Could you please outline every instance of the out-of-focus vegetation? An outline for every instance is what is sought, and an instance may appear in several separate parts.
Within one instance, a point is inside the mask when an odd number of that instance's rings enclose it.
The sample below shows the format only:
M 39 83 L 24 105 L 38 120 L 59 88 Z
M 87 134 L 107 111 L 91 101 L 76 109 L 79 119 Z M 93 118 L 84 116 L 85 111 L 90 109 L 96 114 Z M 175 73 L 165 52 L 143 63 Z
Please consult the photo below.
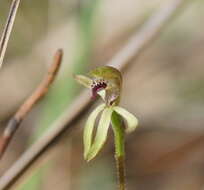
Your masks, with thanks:
M 203 88 L 204 74 L 204 31 L 203 27 L 204 9 L 204 2 L 201 0 L 189 1 L 189 6 L 182 10 L 182 14 L 174 19 L 159 38 L 133 65 L 124 76 L 123 92 L 121 105 L 137 115 L 140 120 L 140 126 L 136 132 L 127 137 L 127 156 L 126 160 L 127 170 L 127 185 L 130 190 L 138 189 L 143 190 L 155 189 L 160 190 L 193 190 L 202 189 L 204 175 L 203 170 L 204 164 L 203 157 L 204 131 L 203 102 L 204 92 Z M 2 175 L 29 145 L 38 138 L 71 102 L 78 94 L 77 84 L 73 82 L 71 74 L 76 72 L 82 73 L 89 69 L 105 63 L 122 46 L 125 41 L 145 20 L 164 1 L 160 0 L 147 1 L 137 0 L 103 0 L 93 1 L 37 0 L 33 1 L 28 0 L 21 3 L 6 55 L 4 66 L 0 72 L 0 126 L 2 130 L 8 120 L 27 96 L 32 92 L 42 78 L 57 48 L 63 48 L 65 54 L 62 67 L 57 80 L 46 98 L 28 116 L 17 133 L 0 165 L 0 171 Z M 85 120 L 78 122 L 71 134 L 65 134 L 59 142 L 48 154 L 39 168 L 31 172 L 33 176 L 29 174 L 24 183 L 18 189 L 34 189 L 38 190 L 57 189 L 61 190 L 68 189 L 80 190 L 105 189 L 115 189 L 116 185 L 114 160 L 113 155 L 114 148 L 111 137 L 104 149 L 96 159 L 88 164 L 83 160 L 82 139 L 82 129 Z M 8 13 L 10 1 L 2 0 L 0 4 L 0 32 L 2 28 Z

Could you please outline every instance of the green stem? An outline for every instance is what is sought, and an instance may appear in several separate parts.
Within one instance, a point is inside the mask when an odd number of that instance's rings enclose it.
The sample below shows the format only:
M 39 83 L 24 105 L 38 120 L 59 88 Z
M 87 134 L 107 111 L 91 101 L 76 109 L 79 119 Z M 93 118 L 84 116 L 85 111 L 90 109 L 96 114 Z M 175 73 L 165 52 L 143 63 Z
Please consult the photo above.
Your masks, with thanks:
M 119 190 L 125 190 L 125 165 L 124 161 L 125 155 L 125 146 L 124 133 L 124 129 L 122 120 L 121 116 L 114 111 L 112 115 L 111 121 L 112 125 L 112 126 L 114 133 L 115 139 L 114 137 L 115 143 L 115 155 L 117 170 L 118 178 Z

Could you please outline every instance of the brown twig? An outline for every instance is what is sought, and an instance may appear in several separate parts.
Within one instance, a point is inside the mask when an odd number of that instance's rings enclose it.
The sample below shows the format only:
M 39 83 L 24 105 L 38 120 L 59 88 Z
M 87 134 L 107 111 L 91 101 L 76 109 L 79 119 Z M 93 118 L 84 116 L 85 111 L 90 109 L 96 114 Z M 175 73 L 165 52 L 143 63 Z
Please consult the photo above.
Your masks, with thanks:
M 55 78 L 60 66 L 62 58 L 62 54 L 63 54 L 62 50 L 58 50 L 55 55 L 53 63 L 49 69 L 47 75 L 38 87 L 33 93 L 22 105 L 16 113 L 10 120 L 4 131 L 2 136 L 0 139 L 0 159 L 1 159 L 7 147 L 18 127 L 27 114 L 32 108 L 47 92 L 49 87 L 52 83 Z
M 8 43 L 13 26 L 16 16 L 17 11 L 20 3 L 20 0 L 13 0 L 11 4 L 9 14 L 4 28 L 2 36 L 0 42 L 0 68 L 1 68 L 5 54 Z
M 21 176 L 22 176 L 27 169 L 44 154 L 55 141 L 65 130 L 69 129 L 74 122 L 79 118 L 80 114 L 86 110 L 90 104 L 90 96 L 86 91 L 81 94 L 73 104 L 66 110 L 64 112 L 52 125 L 46 133 L 22 155 L 8 171 L 1 177 L 0 182 L 0 189 L 7 189 L 13 185 L 17 180 Z M 108 64 L 113 66 L 121 70 L 130 65 L 130 61 L 138 57 L 148 45 L 152 44 L 151 43 L 169 21 L 172 17 L 184 3 L 187 0 L 172 0 L 170 3 L 161 8 L 161 10 L 153 16 L 150 19 L 139 32 L 136 32 L 132 38 L 128 42 Z

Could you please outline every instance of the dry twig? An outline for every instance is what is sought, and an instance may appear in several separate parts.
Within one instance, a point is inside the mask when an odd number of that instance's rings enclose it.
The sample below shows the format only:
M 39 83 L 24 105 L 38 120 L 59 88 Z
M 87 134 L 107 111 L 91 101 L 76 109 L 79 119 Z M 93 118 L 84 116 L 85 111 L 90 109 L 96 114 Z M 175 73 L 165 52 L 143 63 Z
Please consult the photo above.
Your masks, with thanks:
M 10 7 L 10 11 L 6 22 L 0 42 L 0 68 L 1 68 L 7 47 L 10 36 L 13 26 L 16 16 L 17 11 L 20 3 L 20 0 L 13 0 Z
M 47 92 L 49 87 L 52 83 L 55 78 L 60 66 L 62 58 L 62 50 L 58 50 L 55 55 L 53 63 L 49 69 L 47 75 L 36 90 L 33 93 L 23 104 L 19 109 L 15 115 L 11 118 L 7 125 L 1 138 L 0 139 L 0 159 L 1 159 L 7 147 L 18 127 L 27 114 L 32 108 Z
M 64 131 L 66 129 L 70 128 L 73 123 L 77 120 L 82 112 L 87 108 L 90 103 L 90 99 L 89 95 L 87 91 L 82 93 L 72 105 L 66 110 L 64 112 L 60 118 L 58 118 L 56 122 L 54 122 L 47 132 L 33 145 L 22 155 L 20 159 L 16 161 L 14 165 L 1 177 L 0 182 L 0 189 L 6 189 L 13 185 L 22 174 L 43 154 L 47 151 L 50 146 L 55 142 L 56 138 L 60 136 Z M 130 65 L 129 63 L 134 59 L 138 57 L 147 46 L 151 45 L 151 43 L 169 21 L 172 17 L 178 10 L 187 0 L 172 0 L 172 1 L 163 7 L 162 7 L 160 11 L 151 17 L 140 31 L 136 32 L 135 34 L 110 62 L 107 64 L 113 66 L 121 70 Z

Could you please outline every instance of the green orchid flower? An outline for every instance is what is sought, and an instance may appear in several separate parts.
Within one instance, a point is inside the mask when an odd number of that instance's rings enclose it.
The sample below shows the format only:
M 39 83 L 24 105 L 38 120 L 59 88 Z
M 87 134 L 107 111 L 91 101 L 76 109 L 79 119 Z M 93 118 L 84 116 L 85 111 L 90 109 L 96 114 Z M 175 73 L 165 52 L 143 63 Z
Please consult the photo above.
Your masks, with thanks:
M 90 89 L 92 93 L 92 98 L 95 98 L 98 94 L 103 99 L 104 103 L 98 106 L 90 115 L 85 125 L 83 138 L 84 144 L 84 156 L 85 160 L 89 161 L 95 157 L 102 148 L 107 138 L 108 130 L 111 123 L 115 136 L 116 153 L 118 157 L 124 154 L 124 152 L 121 147 L 123 140 L 118 138 L 123 138 L 124 135 L 123 132 L 124 131 L 128 133 L 134 131 L 138 124 L 138 119 L 132 114 L 123 108 L 118 106 L 120 99 L 122 84 L 122 76 L 120 72 L 115 68 L 108 66 L 103 66 L 90 71 L 87 76 L 83 75 L 74 75 L 74 78 L 81 84 L 86 87 Z M 96 118 L 100 115 L 98 126 L 95 137 L 93 140 L 93 134 Z M 123 126 L 123 120 L 127 121 L 125 130 Z
M 95 109 L 90 115 L 85 125 L 83 138 L 84 144 L 84 156 L 85 160 L 89 161 L 93 159 L 99 152 L 102 148 L 107 138 L 109 126 L 113 126 L 112 127 L 114 133 L 115 149 L 115 156 L 117 168 L 118 177 L 119 185 L 119 190 L 125 190 L 125 167 L 124 163 L 125 151 L 125 133 L 128 133 L 134 131 L 138 124 L 138 119 L 134 115 L 130 113 L 125 109 L 117 105 L 119 105 L 122 86 L 122 76 L 120 72 L 113 67 L 107 66 L 103 66 L 90 71 L 87 75 L 74 75 L 74 78 L 81 84 L 91 90 L 93 100 L 98 94 L 101 97 L 104 103 L 95 108 Z M 99 115 L 100 117 L 95 137 L 93 137 L 93 133 L 96 120 Z

